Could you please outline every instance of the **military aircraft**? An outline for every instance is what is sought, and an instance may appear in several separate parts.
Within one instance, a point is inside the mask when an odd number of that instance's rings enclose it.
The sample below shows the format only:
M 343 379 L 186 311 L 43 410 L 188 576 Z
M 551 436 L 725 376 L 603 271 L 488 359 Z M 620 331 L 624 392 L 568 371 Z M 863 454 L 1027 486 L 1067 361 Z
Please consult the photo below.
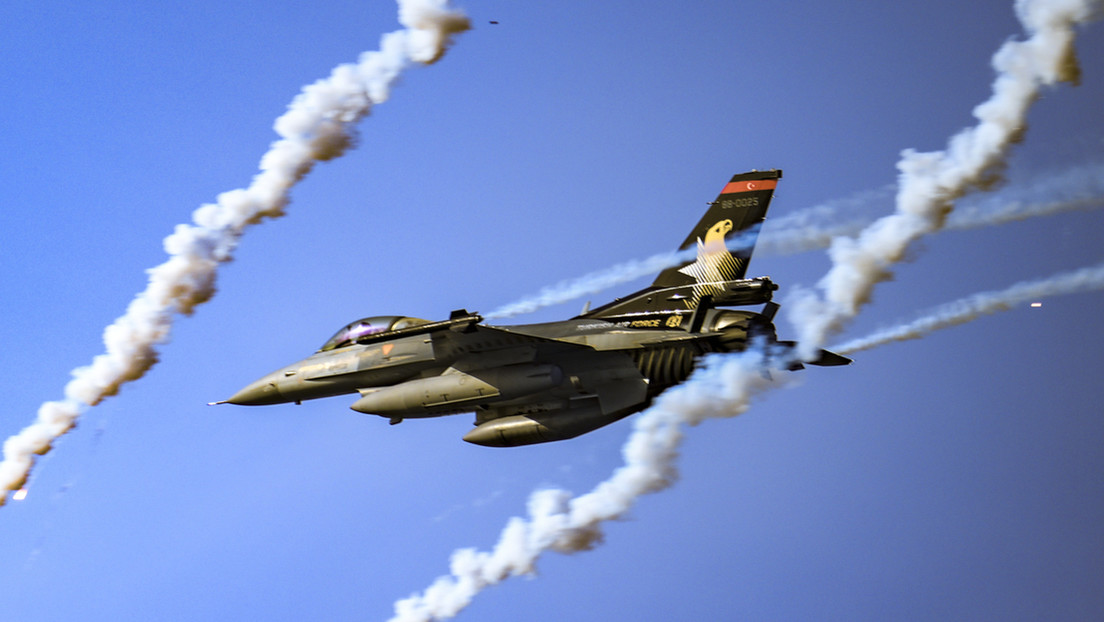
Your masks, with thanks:
M 770 300 L 777 287 L 768 277 L 745 278 L 755 241 L 782 171 L 774 170 L 734 175 L 679 248 L 688 256 L 681 264 L 663 270 L 649 287 L 564 321 L 527 325 L 489 326 L 479 314 L 455 310 L 447 320 L 431 321 L 406 316 L 379 316 L 360 319 L 343 327 L 310 356 L 256 380 L 225 401 L 211 404 L 266 405 L 358 393 L 351 409 L 381 416 L 396 424 L 404 420 L 475 412 L 475 427 L 462 438 L 483 446 L 517 446 L 569 439 L 594 430 L 645 409 L 660 392 L 687 379 L 697 361 L 706 353 L 742 351 L 755 339 L 775 351 L 792 352 L 794 342 L 778 341 L 772 319 L 779 306 Z M 851 359 L 823 350 L 816 359 L 806 363 L 829 366 L 849 364 Z M 764 305 L 759 311 L 721 308 Z M 803 366 L 790 356 L 787 366 L 794 370 Z

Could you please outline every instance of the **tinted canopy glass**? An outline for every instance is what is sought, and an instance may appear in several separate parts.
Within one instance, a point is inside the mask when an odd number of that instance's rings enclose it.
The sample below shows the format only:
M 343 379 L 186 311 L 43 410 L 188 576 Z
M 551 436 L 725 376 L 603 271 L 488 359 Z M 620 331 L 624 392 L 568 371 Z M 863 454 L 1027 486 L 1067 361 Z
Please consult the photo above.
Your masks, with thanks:
M 365 336 L 421 325 L 430 322 L 422 319 L 403 316 L 374 316 L 376 317 L 363 318 L 346 325 L 336 333 L 321 347 L 319 351 L 327 351 L 348 346 L 354 344 L 358 338 Z

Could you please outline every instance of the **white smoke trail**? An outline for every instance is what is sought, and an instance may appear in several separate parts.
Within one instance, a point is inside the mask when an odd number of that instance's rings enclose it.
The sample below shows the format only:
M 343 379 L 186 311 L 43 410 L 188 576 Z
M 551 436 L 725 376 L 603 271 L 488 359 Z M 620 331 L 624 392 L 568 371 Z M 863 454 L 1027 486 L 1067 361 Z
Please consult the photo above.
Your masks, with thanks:
M 506 318 L 535 311 L 545 307 L 570 301 L 583 296 L 599 292 L 616 285 L 654 274 L 693 258 L 696 248 L 681 252 L 669 252 L 654 255 L 644 259 L 624 262 L 605 269 L 589 273 L 576 279 L 566 280 L 544 288 L 535 294 L 497 308 L 485 316 L 490 319 Z
M 848 197 L 801 209 L 776 218 L 769 218 L 764 224 L 762 237 L 756 251 L 761 254 L 788 255 L 827 248 L 835 237 L 857 234 L 874 219 L 871 215 L 877 207 L 892 204 L 895 188 L 893 183 L 878 189 L 860 192 Z
M 1091 163 L 1044 175 L 984 196 L 963 201 L 949 217 L 944 228 L 948 230 L 966 230 L 1073 211 L 1104 207 L 1104 163 Z M 776 219 L 769 219 L 758 237 L 756 252 L 760 254 L 786 255 L 826 249 L 836 237 L 856 235 L 875 220 L 869 213 L 874 205 L 892 202 L 896 186 L 890 185 L 880 189 L 863 192 L 850 197 L 799 210 Z M 544 288 L 537 293 L 500 307 L 486 315 L 492 319 L 512 317 L 600 292 L 611 287 L 653 274 L 693 258 L 691 251 L 661 253 L 642 259 L 625 262 Z M 738 238 L 729 242 L 729 250 L 744 250 L 755 238 Z
M 562 281 L 552 286 L 546 287 L 536 294 L 498 308 L 485 316 L 492 319 L 511 317 L 575 299 L 585 295 L 596 293 L 615 285 L 658 273 L 666 268 L 676 266 L 695 258 L 698 251 L 695 246 L 682 251 L 675 251 L 653 255 L 645 259 L 626 262 L 573 279 Z M 745 250 L 754 244 L 760 227 L 754 227 L 726 242 L 727 248 L 732 251 Z
M 1050 276 L 1052 277 L 1018 283 L 1004 290 L 979 293 L 939 306 L 913 321 L 877 331 L 867 336 L 844 343 L 832 349 L 842 354 L 849 354 L 893 342 L 920 338 L 937 330 L 962 324 L 986 315 L 1009 310 L 1017 305 L 1053 296 L 1079 293 L 1104 289 L 1104 264 Z
M 964 230 L 1008 223 L 1036 217 L 1053 215 L 1078 210 L 1094 209 L 1104 207 L 1104 163 L 1089 163 L 1064 170 L 1045 174 L 1025 184 L 1019 184 L 1002 191 L 962 201 L 948 218 L 946 229 Z
M 569 553 L 589 550 L 602 540 L 601 523 L 624 516 L 640 495 L 662 491 L 677 479 L 675 462 L 683 435 L 682 424 L 695 425 L 709 418 L 732 417 L 745 412 L 753 396 L 773 385 L 762 372 L 768 361 L 761 350 L 753 349 L 741 353 L 708 357 L 688 382 L 662 394 L 655 405 L 634 419 L 633 431 L 622 450 L 625 463 L 589 493 L 574 497 L 567 490 L 550 489 L 533 491 L 528 502 L 528 518 L 515 517 L 509 520 L 493 550 L 458 549 L 450 559 L 450 575 L 440 577 L 422 593 L 397 601 L 392 622 L 424 622 L 455 617 L 483 589 L 513 576 L 535 573 L 537 560 L 546 551 Z
M 1022 134 L 1023 116 L 1042 85 L 1077 78 L 1072 47 L 1073 25 L 1086 21 L 1101 2 L 1061 0 L 1043 1 L 1020 0 L 1016 5 L 1018 15 L 1032 37 L 1024 42 L 1007 42 L 993 59 L 999 74 L 991 100 L 974 110 L 981 123 L 953 138 L 948 151 L 929 154 L 906 152 L 899 166 L 902 173 L 897 199 L 898 213 L 875 222 L 855 241 L 833 243 L 832 254 L 835 266 L 822 282 L 826 300 L 811 294 L 802 297 L 795 320 L 802 337 L 800 344 L 806 354 L 815 353 L 827 335 L 856 313 L 876 283 L 888 277 L 888 267 L 898 260 L 911 240 L 941 227 L 952 200 L 991 179 L 1009 145 Z M 418 622 L 455 617 L 482 589 L 516 575 L 534 572 L 536 561 L 544 551 L 574 552 L 591 548 L 601 536 L 601 523 L 624 515 L 640 495 L 665 489 L 675 476 L 674 463 L 682 433 L 680 423 L 693 423 L 713 416 L 736 415 L 746 410 L 751 395 L 767 383 L 760 374 L 764 356 L 751 352 L 712 359 L 704 372 L 661 396 L 655 407 L 636 417 L 633 432 L 623 449 L 626 464 L 587 495 L 574 498 L 564 490 L 536 491 L 529 499 L 529 519 L 510 519 L 491 553 L 462 548 L 452 555 L 449 575 L 440 578 L 422 593 L 397 602 L 392 622 Z
M 292 101 L 287 112 L 276 120 L 274 128 L 280 137 L 261 158 L 260 170 L 248 187 L 219 194 L 216 203 L 203 205 L 193 213 L 194 224 L 181 224 L 163 241 L 169 260 L 149 270 L 148 287 L 129 304 L 125 314 L 104 330 L 105 353 L 94 357 L 91 365 L 73 370 L 73 379 L 65 386 L 65 400 L 44 402 L 35 422 L 3 443 L 4 458 L 0 465 L 0 506 L 6 501 L 8 491 L 18 490 L 26 481 L 36 456 L 48 452 L 53 441 L 73 427 L 83 410 L 118 392 L 121 385 L 141 377 L 157 360 L 157 345 L 168 341 L 174 314 L 191 314 L 195 307 L 214 296 L 217 265 L 228 261 L 246 227 L 283 214 L 292 186 L 311 171 L 315 163 L 340 156 L 355 140 L 355 124 L 368 114 L 373 105 L 386 101 L 399 74 L 413 63 L 431 64 L 442 56 L 455 35 L 470 28 L 465 14 L 449 7 L 447 0 L 399 0 L 398 17 L 404 29 L 383 35 L 379 50 L 363 53 L 357 63 L 337 66 L 329 77 L 307 86 Z
M 980 196 L 973 196 L 958 203 L 946 222 L 944 230 L 967 230 L 1078 210 L 1104 208 L 1104 163 L 1090 163 L 1039 175 L 1032 179 Z M 875 219 L 869 214 L 876 205 L 891 203 L 896 187 L 891 185 L 881 189 L 860 193 L 851 197 L 800 210 L 767 222 L 757 248 L 759 254 L 785 255 L 826 249 L 836 237 L 857 235 Z
M 955 200 L 970 190 L 995 183 L 1009 147 L 1024 136 L 1026 113 L 1042 87 L 1062 81 L 1076 82 L 1080 78 L 1074 50 L 1075 26 L 1096 17 L 1102 7 L 1102 0 L 1017 0 L 1015 7 L 1021 23 L 1031 35 L 1026 41 L 1007 41 L 992 58 L 997 74 L 991 98 L 973 110 L 979 124 L 952 137 L 946 150 L 927 153 L 906 150 L 897 166 L 900 172 L 895 214 L 877 220 L 854 238 L 836 238 L 828 250 L 834 266 L 817 285 L 824 297 L 809 290 L 794 291 L 789 306 L 789 315 L 799 333 L 799 354 L 805 359 L 813 359 L 829 335 L 839 331 L 870 298 L 874 285 L 891 277 L 891 266 L 900 261 L 909 245 L 918 238 L 942 228 Z

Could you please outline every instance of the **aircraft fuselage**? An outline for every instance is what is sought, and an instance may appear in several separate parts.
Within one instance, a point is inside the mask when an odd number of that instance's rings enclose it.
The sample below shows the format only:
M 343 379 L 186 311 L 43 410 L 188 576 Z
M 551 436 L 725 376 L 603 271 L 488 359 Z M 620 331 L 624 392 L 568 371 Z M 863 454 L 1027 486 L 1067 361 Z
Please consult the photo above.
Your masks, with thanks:
M 661 271 L 651 286 L 565 321 L 515 326 L 487 326 L 479 315 L 456 310 L 448 320 L 433 322 L 404 316 L 379 316 L 360 319 L 341 328 L 315 354 L 256 380 L 222 403 L 253 405 L 287 403 L 354 393 L 360 396 L 350 407 L 356 411 L 386 417 L 391 423 L 474 411 L 476 426 L 463 439 L 482 445 L 511 446 L 567 439 L 593 430 L 646 408 L 661 391 L 687 379 L 699 359 L 707 353 L 741 351 L 756 339 L 771 353 L 792 351 L 792 342 L 778 342 L 772 321 L 778 305 L 770 301 L 777 287 L 767 277 L 744 278 L 754 242 L 781 173 L 774 170 L 734 175 L 679 248 L 685 259 Z M 823 350 L 813 364 L 840 365 L 850 360 Z M 789 358 L 782 364 L 792 369 L 801 368 L 801 362 Z M 764 306 L 758 311 L 719 308 Z

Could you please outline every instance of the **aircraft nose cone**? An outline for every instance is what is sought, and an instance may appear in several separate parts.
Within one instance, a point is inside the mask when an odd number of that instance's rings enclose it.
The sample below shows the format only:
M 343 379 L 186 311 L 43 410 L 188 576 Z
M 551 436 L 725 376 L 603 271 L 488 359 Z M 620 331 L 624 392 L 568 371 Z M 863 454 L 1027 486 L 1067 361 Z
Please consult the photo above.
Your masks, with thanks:
M 268 378 L 270 377 L 265 377 L 248 385 L 229 398 L 226 402 L 238 405 L 264 405 L 280 403 L 282 400 L 275 383 Z

